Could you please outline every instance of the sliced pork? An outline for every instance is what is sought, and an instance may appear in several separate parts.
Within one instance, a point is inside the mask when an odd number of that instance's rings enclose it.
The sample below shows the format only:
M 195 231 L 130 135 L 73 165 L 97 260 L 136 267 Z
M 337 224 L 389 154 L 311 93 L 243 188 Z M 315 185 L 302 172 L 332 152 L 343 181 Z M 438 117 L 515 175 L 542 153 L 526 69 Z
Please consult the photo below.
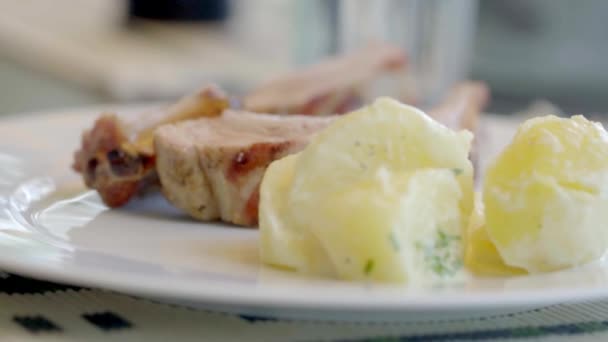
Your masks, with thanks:
M 406 59 L 404 52 L 400 49 L 392 45 L 379 43 L 370 45 L 361 50 L 282 75 L 263 84 L 251 91 L 243 100 L 243 108 L 249 111 L 267 113 L 321 115 L 345 113 L 360 107 L 362 99 L 360 92 L 370 82 L 384 74 L 405 69 Z
M 302 150 L 308 143 L 312 135 L 325 127 L 332 121 L 332 117 L 313 117 L 296 115 L 286 116 L 269 115 L 227 110 L 219 117 L 200 119 L 162 126 L 155 132 L 156 166 L 164 194 L 171 203 L 196 218 L 202 220 L 219 220 L 245 226 L 257 225 L 258 213 L 259 186 L 266 168 L 272 161 Z
M 199 117 L 220 115 L 229 104 L 227 96 L 218 88 L 214 86 L 208 86 L 195 93 L 183 98 L 175 104 L 164 110 L 145 113 L 132 117 L 120 117 L 113 113 L 102 114 L 95 122 L 92 128 L 83 133 L 80 147 L 74 155 L 73 169 L 82 174 L 85 183 L 89 188 L 96 189 L 106 205 L 116 207 L 123 205 L 137 194 L 147 189 L 158 182 L 155 170 L 155 156 L 152 144 L 153 131 L 160 125 Z

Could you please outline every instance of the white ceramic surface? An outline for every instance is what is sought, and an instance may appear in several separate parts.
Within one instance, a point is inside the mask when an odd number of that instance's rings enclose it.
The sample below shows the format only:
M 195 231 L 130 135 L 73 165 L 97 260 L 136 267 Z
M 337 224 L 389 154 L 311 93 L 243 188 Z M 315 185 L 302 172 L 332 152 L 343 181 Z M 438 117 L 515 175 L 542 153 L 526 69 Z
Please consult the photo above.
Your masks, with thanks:
M 223 310 L 284 317 L 381 320 L 404 320 L 453 315 L 457 316 L 508 310 L 517 310 L 560 302 L 608 297 L 608 264 L 599 262 L 580 268 L 546 275 L 488 279 L 474 279 L 458 285 L 425 287 L 391 286 L 309 278 L 260 265 L 257 255 L 257 231 L 212 222 L 208 224 L 193 221 L 171 207 L 158 195 L 139 200 L 120 210 L 108 210 L 94 193 L 84 188 L 79 177 L 70 168 L 72 153 L 77 146 L 81 131 L 91 124 L 96 114 L 108 107 L 17 115 L 0 120 L 0 269 L 37 278 L 103 288 Z M 485 122 L 485 135 L 492 143 L 482 144 L 482 155 L 487 156 L 511 135 L 514 123 L 506 119 L 488 116 Z M 124 112 L 133 112 L 141 108 L 118 108 Z

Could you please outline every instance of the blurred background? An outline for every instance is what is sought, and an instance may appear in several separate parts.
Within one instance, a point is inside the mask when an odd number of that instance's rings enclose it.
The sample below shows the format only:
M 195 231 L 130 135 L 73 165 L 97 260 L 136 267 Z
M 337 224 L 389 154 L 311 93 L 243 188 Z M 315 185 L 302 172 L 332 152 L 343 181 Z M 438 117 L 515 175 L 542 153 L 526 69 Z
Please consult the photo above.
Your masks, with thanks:
M 489 112 L 508 114 L 523 109 L 539 99 L 550 101 L 567 113 L 608 114 L 608 23 L 605 19 L 608 8 L 608 1 L 600 0 L 206 0 L 0 0 L 0 114 L 104 103 L 159 101 L 171 100 L 208 81 L 214 81 L 237 95 L 266 79 L 291 69 L 314 63 L 330 56 L 358 49 L 370 40 L 388 41 L 403 48 L 409 57 L 409 72 L 378 86 L 377 93 L 389 93 L 398 86 L 423 103 L 435 103 L 453 83 L 466 79 L 479 79 L 489 83 L 493 96 Z

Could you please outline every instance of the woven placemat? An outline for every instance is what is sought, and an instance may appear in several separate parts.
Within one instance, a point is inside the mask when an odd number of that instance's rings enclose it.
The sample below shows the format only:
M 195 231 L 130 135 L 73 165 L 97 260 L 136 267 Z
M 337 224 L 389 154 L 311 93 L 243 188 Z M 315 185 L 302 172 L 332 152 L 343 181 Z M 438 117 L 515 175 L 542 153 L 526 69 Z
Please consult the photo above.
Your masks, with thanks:
M 167 341 L 173 339 L 179 341 L 418 341 L 523 340 L 608 341 L 608 301 L 558 305 L 515 313 L 487 317 L 402 323 L 359 323 L 283 320 L 274 318 L 220 313 L 161 303 L 155 301 L 112 292 L 40 281 L 0 272 L 0 341 Z

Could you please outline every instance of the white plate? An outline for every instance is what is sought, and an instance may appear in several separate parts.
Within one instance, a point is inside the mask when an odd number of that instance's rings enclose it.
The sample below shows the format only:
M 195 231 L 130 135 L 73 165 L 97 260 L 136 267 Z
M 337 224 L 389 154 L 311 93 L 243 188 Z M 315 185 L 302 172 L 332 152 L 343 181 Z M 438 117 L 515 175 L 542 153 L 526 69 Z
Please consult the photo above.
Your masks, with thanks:
M 498 279 L 475 279 L 459 285 L 421 288 L 367 284 L 308 278 L 260 265 L 257 256 L 257 230 L 194 222 L 172 208 L 158 195 L 140 200 L 120 210 L 107 210 L 96 195 L 83 187 L 80 178 L 70 170 L 72 151 L 77 147 L 81 131 L 92 123 L 100 108 L 52 113 L 15 115 L 0 121 L 0 269 L 33 277 L 81 285 L 99 287 L 219 309 L 252 314 L 287 317 L 381 320 L 405 320 L 444 316 L 483 313 L 488 311 L 515 310 L 567 301 L 589 299 L 608 296 L 608 269 L 603 261 L 580 268 L 552 274 Z M 494 117 L 486 120 L 488 135 L 503 141 L 511 134 L 513 125 L 507 120 Z M 484 149 L 494 149 L 498 144 L 484 144 Z M 128 112 L 136 110 L 130 107 L 119 110 Z

